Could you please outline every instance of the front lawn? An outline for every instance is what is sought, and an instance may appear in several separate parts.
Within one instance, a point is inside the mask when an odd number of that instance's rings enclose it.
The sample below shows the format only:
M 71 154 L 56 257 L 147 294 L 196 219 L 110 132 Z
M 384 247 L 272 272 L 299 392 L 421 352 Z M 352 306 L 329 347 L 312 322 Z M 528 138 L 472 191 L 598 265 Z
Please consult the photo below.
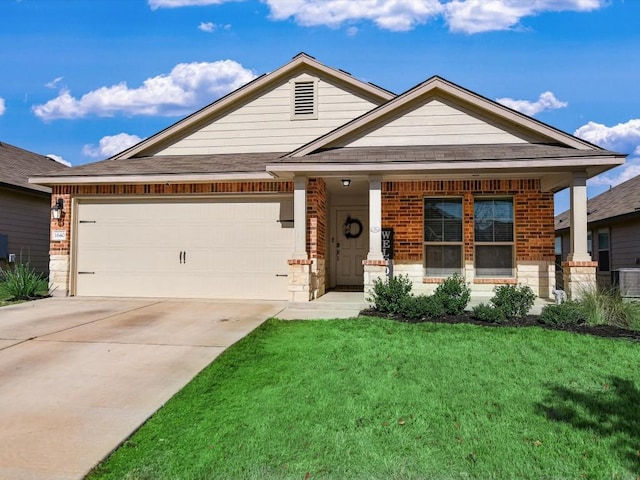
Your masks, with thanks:
M 636 479 L 640 474 L 640 342 L 599 338 L 538 328 L 486 327 L 464 324 L 406 324 L 380 318 L 363 317 L 356 320 L 292 321 L 271 320 L 226 352 L 179 393 L 88 478 L 122 479 L 425 479 L 575 479 Z

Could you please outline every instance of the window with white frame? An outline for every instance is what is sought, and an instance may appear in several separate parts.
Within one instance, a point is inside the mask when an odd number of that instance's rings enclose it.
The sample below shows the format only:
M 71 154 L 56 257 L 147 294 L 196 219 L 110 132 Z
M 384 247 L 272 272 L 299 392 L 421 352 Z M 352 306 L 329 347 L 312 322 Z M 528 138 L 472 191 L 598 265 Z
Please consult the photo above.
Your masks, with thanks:
M 317 79 L 305 76 L 291 81 L 291 118 L 295 120 L 312 119 L 318 119 L 317 92 Z
M 424 198 L 424 268 L 425 276 L 432 277 L 447 277 L 455 273 L 462 273 L 463 263 L 463 215 L 462 198 L 450 197 L 443 198 Z
M 497 278 L 514 276 L 514 258 L 515 254 L 514 229 L 514 209 L 513 198 L 491 198 L 475 197 L 474 204 L 475 272 L 477 277 Z
M 610 271 L 610 238 L 608 229 L 603 229 L 597 231 L 597 239 L 598 255 L 597 259 L 598 263 L 598 270 L 604 272 Z

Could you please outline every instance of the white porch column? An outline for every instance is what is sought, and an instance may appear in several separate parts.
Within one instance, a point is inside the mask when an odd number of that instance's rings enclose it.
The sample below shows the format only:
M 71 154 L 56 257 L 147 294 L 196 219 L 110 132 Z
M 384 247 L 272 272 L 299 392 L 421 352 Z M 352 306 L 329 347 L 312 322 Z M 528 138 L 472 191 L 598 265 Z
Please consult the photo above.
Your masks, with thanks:
M 578 300 L 586 291 L 592 291 L 597 287 L 596 274 L 597 262 L 592 261 L 587 248 L 587 201 L 586 182 L 587 176 L 585 172 L 574 173 L 571 186 L 570 225 L 570 252 L 566 261 L 562 263 L 563 269 L 564 288 L 571 300 Z
M 382 198 L 381 186 L 382 180 L 382 176 L 371 176 L 369 179 L 370 183 L 369 192 L 369 224 L 370 228 L 369 235 L 369 251 L 367 256 L 367 260 L 383 260 L 381 236 Z
M 294 246 L 295 246 L 292 259 L 308 259 L 306 240 L 306 197 L 307 177 L 294 177 Z
M 570 252 L 567 258 L 568 261 L 592 261 L 587 248 L 587 189 L 586 184 L 587 176 L 585 172 L 579 172 L 573 174 L 572 184 L 570 188 Z

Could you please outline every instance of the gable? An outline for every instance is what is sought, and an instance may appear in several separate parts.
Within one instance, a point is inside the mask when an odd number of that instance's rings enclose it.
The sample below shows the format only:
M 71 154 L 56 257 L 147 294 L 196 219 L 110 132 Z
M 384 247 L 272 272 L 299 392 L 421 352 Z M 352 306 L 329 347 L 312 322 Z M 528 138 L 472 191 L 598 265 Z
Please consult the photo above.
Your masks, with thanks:
M 376 107 L 378 104 L 330 81 L 324 77 L 303 72 L 283 81 L 233 110 L 203 126 L 196 131 L 157 152 L 158 155 L 198 155 L 273 152 L 288 152 L 319 137 Z
M 525 136 L 508 129 L 496 122 L 492 122 L 488 117 L 483 117 L 441 98 L 436 97 L 428 100 L 420 106 L 400 116 L 394 116 L 378 125 L 367 133 L 351 141 L 347 138 L 341 146 L 356 147 L 405 146 L 466 145 L 527 143 Z

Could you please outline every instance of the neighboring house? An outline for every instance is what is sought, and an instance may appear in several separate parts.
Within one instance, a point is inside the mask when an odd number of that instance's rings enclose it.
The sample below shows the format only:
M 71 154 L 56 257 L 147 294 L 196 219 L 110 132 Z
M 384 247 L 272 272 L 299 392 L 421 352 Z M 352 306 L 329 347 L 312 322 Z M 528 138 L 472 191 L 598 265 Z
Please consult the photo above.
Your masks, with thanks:
M 593 260 L 598 262 L 597 273 L 598 284 L 607 287 L 611 285 L 613 272 L 619 269 L 634 268 L 640 268 L 640 176 L 637 176 L 595 197 L 588 200 L 587 205 L 587 249 Z M 556 241 L 556 258 L 566 259 L 570 246 L 570 229 L 569 210 L 555 217 Z
M 577 228 L 586 228 L 586 216 L 579 213 L 586 200 L 586 179 L 624 162 L 624 155 L 607 151 L 508 108 L 436 76 L 399 95 L 326 66 L 305 54 L 298 54 L 289 64 L 261 77 L 110 159 L 30 180 L 53 188 L 53 200 L 63 199 L 66 217 L 52 226 L 59 241 L 52 241 L 51 282 L 61 291 L 71 295 L 258 298 L 309 301 L 334 288 L 369 289 L 377 278 L 384 277 L 387 265 L 381 248 L 382 236 L 393 230 L 393 273 L 409 275 L 418 291 L 429 291 L 456 271 L 466 277 L 474 292 L 490 291 L 497 284 L 527 283 L 542 297 L 549 297 L 554 278 L 554 191 L 571 187 Z M 583 245 L 577 242 L 566 268 L 571 282 L 577 281 L 572 269 L 595 269 Z
M 0 267 L 7 268 L 10 259 L 16 262 L 29 263 L 35 271 L 48 275 L 49 269 L 49 232 L 51 212 L 50 197 L 51 188 L 29 183 L 28 177 L 49 172 L 60 172 L 69 168 L 52 159 L 5 143 L 0 141 Z

